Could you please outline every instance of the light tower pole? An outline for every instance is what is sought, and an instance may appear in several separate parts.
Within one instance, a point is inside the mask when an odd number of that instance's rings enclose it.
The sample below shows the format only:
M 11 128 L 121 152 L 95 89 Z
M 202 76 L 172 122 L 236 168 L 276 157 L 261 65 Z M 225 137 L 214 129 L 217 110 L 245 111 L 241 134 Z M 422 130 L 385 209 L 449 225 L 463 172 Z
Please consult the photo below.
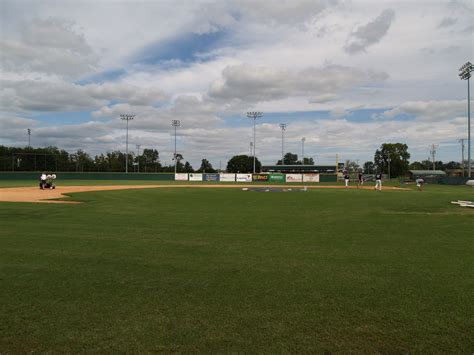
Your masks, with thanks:
M 463 178 L 465 174 L 464 159 L 464 143 L 465 139 L 463 138 L 462 138 L 457 141 L 460 143 L 461 143 L 461 149 L 462 157 L 461 161 L 462 173 Z
M 128 173 L 128 123 L 129 121 L 134 119 L 135 115 L 127 114 L 121 114 L 120 117 L 121 119 L 126 121 L 126 173 Z
M 467 80 L 468 94 L 468 139 L 467 137 L 468 143 L 468 176 L 470 179 L 471 175 L 471 150 L 470 123 L 470 85 L 469 80 L 471 76 L 471 72 L 473 72 L 474 70 L 474 65 L 472 64 L 469 61 L 463 65 L 459 70 L 459 76 L 461 80 Z
M 250 142 L 250 156 L 252 156 L 253 152 L 253 142 Z
M 249 118 L 253 118 L 254 122 L 253 137 L 254 138 L 253 145 L 253 171 L 254 175 L 256 171 L 256 166 L 255 162 L 256 162 L 255 156 L 256 148 L 255 140 L 256 134 L 255 135 L 256 129 L 256 119 L 261 117 L 263 116 L 263 112 L 247 112 L 247 117 Z
M 430 151 L 430 155 L 432 159 L 433 170 L 432 168 L 433 172 L 435 169 L 435 156 L 437 152 L 437 145 L 433 144 L 432 145 Z
M 176 137 L 177 127 L 180 127 L 180 120 L 172 120 L 171 123 L 172 127 L 174 127 L 175 135 L 174 148 L 174 152 L 175 170 L 175 175 L 177 172 L 177 161 L 176 144 Z
M 29 144 L 28 142 L 28 147 L 31 147 L 30 141 L 31 133 L 31 129 L 29 128 L 27 129 Z
M 137 169 L 139 174 L 140 170 L 140 163 L 139 165 L 140 159 L 139 161 L 140 157 L 139 159 L 140 155 L 140 146 L 142 145 L 138 144 L 136 145 L 137 151 Z
M 286 124 L 281 123 L 279 126 L 280 126 L 282 134 L 282 165 L 284 165 L 284 132 L 286 129 Z
M 306 138 L 304 137 L 303 136 L 301 140 L 302 142 L 302 165 L 304 165 L 304 145 Z

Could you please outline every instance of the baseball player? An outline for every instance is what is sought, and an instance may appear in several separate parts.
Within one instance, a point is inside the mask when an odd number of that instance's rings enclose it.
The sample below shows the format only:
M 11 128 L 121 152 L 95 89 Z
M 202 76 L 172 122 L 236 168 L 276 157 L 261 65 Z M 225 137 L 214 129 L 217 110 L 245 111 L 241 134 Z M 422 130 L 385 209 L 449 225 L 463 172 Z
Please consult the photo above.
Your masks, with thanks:
M 40 177 L 40 179 L 39 186 L 41 190 L 44 190 L 46 182 L 47 177 L 46 174 L 42 173 Z
M 423 187 L 425 182 L 423 178 L 419 177 L 416 180 L 416 185 L 419 191 L 423 191 Z
M 347 189 L 350 179 L 350 177 L 348 173 L 346 172 L 344 176 L 345 186 Z
M 375 190 L 381 190 L 382 188 L 382 173 L 377 173 L 375 177 L 376 181 Z
M 361 184 L 362 186 L 364 182 L 363 175 L 360 171 L 358 174 L 358 189 Z

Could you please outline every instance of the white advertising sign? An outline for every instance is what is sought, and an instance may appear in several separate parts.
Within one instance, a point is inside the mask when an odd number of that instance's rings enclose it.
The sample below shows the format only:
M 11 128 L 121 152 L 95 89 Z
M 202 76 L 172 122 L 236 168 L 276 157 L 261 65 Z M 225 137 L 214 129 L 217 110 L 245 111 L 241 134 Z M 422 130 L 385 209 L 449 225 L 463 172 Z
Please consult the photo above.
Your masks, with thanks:
M 303 182 L 320 182 L 319 175 L 320 174 L 303 174 Z
M 235 174 L 220 174 L 220 181 L 230 182 L 234 182 L 236 181 L 235 176 Z
M 189 181 L 201 181 L 203 180 L 202 175 L 203 174 L 190 173 L 189 176 Z
M 176 173 L 175 176 L 175 180 L 178 181 L 187 181 L 188 179 L 188 174 L 186 173 Z
M 302 182 L 302 174 L 286 174 L 286 182 Z
M 239 182 L 252 182 L 252 174 L 236 174 L 236 181 Z

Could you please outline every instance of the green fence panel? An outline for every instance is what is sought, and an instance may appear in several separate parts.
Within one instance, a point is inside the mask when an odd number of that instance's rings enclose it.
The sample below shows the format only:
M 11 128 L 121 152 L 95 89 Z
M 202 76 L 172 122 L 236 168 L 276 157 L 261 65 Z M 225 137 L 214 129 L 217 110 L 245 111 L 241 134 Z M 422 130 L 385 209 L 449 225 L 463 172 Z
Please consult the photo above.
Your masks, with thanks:
M 274 182 L 286 182 L 285 174 L 278 173 L 274 173 L 269 175 L 269 180 L 267 181 Z
M 337 182 L 337 175 L 335 174 L 320 174 L 320 182 Z

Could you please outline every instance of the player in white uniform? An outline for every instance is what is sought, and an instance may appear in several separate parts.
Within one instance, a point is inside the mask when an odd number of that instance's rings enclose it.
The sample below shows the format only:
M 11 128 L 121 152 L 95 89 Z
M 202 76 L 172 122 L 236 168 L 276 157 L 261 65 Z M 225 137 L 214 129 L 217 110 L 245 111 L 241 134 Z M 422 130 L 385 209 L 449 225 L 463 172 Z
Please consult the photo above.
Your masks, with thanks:
M 375 190 L 381 190 L 382 188 L 382 175 L 381 173 L 377 173 L 375 177 L 376 181 Z

